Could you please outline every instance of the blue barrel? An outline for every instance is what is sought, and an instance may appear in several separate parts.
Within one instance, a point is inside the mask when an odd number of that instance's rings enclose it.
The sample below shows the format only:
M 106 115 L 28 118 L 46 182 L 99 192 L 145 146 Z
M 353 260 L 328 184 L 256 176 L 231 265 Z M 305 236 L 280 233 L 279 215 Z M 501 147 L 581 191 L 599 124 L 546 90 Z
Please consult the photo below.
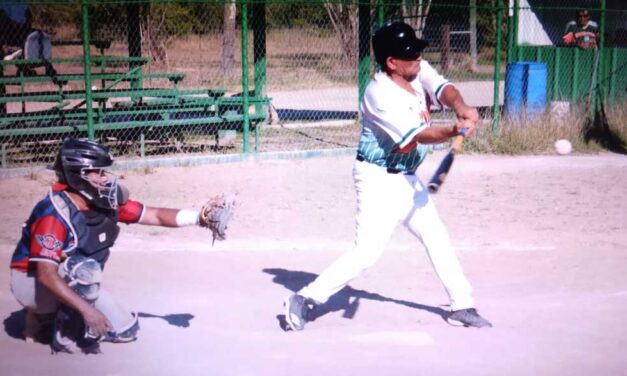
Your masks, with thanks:
M 527 63 L 527 94 L 526 99 L 528 116 L 535 116 L 540 115 L 545 111 L 547 100 L 547 65 L 544 63 L 534 63 Z
M 507 66 L 505 81 L 505 87 L 504 110 L 506 117 L 513 121 L 520 121 L 524 105 L 526 74 L 526 63 L 520 62 L 515 62 L 513 63 L 508 63 Z
M 544 113 L 546 106 L 547 80 L 547 67 L 545 63 L 531 62 L 515 62 L 507 64 L 507 69 L 505 83 L 505 96 L 504 100 L 505 110 L 505 115 L 511 120 L 517 122 L 523 122 L 527 120 L 533 120 Z

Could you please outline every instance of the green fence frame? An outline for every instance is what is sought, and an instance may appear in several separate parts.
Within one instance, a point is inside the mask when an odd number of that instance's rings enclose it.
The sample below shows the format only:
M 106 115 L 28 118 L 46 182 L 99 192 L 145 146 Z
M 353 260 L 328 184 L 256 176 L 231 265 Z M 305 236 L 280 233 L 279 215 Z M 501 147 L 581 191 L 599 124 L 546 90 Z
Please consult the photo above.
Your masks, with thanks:
M 514 4 L 508 30 L 509 36 L 507 54 L 507 62 L 532 61 L 546 63 L 548 72 L 547 93 L 547 101 L 570 101 L 575 102 L 585 100 L 592 104 L 591 110 L 596 110 L 601 103 L 614 103 L 627 98 L 627 91 L 618 88 L 627 88 L 627 74 L 616 74 L 621 71 L 627 71 L 627 48 L 609 48 L 605 46 L 606 15 L 607 11 L 606 0 L 601 0 L 599 8 L 593 9 L 600 12 L 599 29 L 600 38 L 597 49 L 588 49 L 570 48 L 555 46 L 522 46 L 517 44 L 519 12 L 521 8 L 519 0 L 514 0 Z M 572 74 L 567 74 L 572 70 Z

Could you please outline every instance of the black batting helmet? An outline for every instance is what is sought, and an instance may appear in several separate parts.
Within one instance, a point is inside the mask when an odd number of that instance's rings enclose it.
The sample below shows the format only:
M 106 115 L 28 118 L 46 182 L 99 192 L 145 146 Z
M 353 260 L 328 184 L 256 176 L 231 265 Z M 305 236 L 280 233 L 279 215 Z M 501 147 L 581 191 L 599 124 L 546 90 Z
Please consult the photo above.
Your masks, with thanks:
M 428 46 L 428 41 L 417 38 L 414 29 L 409 25 L 403 22 L 396 21 L 394 22 L 388 22 L 375 31 L 372 39 L 372 43 L 376 61 L 383 67 L 385 67 L 385 63 L 388 57 L 392 57 L 405 60 L 416 60 L 424 48 Z
M 86 139 L 66 138 L 58 153 L 53 168 L 56 173 L 59 182 L 66 184 L 72 189 L 80 194 L 97 207 L 108 209 L 115 209 L 117 206 L 117 180 L 114 175 L 109 180 L 105 186 L 95 187 L 87 178 L 87 173 L 95 170 L 99 170 L 103 171 L 113 165 L 113 158 L 107 146 Z

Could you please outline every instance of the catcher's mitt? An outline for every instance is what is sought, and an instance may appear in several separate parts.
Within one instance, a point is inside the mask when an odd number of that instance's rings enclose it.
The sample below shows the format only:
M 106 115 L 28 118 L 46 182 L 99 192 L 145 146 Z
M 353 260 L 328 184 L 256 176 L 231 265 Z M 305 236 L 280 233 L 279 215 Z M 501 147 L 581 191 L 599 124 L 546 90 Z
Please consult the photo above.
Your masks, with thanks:
M 228 227 L 228 223 L 233 214 L 236 202 L 236 194 L 226 197 L 222 194 L 211 198 L 202 208 L 199 215 L 199 225 L 209 229 L 212 231 L 213 239 L 212 245 L 216 240 L 224 240 L 226 237 L 226 231 Z

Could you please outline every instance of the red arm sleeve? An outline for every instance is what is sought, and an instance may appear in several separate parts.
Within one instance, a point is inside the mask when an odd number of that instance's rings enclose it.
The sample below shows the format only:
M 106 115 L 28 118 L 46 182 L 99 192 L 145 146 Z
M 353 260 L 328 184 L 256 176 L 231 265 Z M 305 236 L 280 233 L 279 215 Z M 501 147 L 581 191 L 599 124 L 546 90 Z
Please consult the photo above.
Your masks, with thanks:
M 61 261 L 62 252 L 67 235 L 67 230 L 61 221 L 52 215 L 48 215 L 38 219 L 31 225 L 31 236 L 30 251 L 29 255 L 30 261 L 45 261 L 57 264 Z
M 144 205 L 138 201 L 129 200 L 122 205 L 118 206 L 119 221 L 125 223 L 138 223 L 141 219 L 143 215 L 144 211 Z

